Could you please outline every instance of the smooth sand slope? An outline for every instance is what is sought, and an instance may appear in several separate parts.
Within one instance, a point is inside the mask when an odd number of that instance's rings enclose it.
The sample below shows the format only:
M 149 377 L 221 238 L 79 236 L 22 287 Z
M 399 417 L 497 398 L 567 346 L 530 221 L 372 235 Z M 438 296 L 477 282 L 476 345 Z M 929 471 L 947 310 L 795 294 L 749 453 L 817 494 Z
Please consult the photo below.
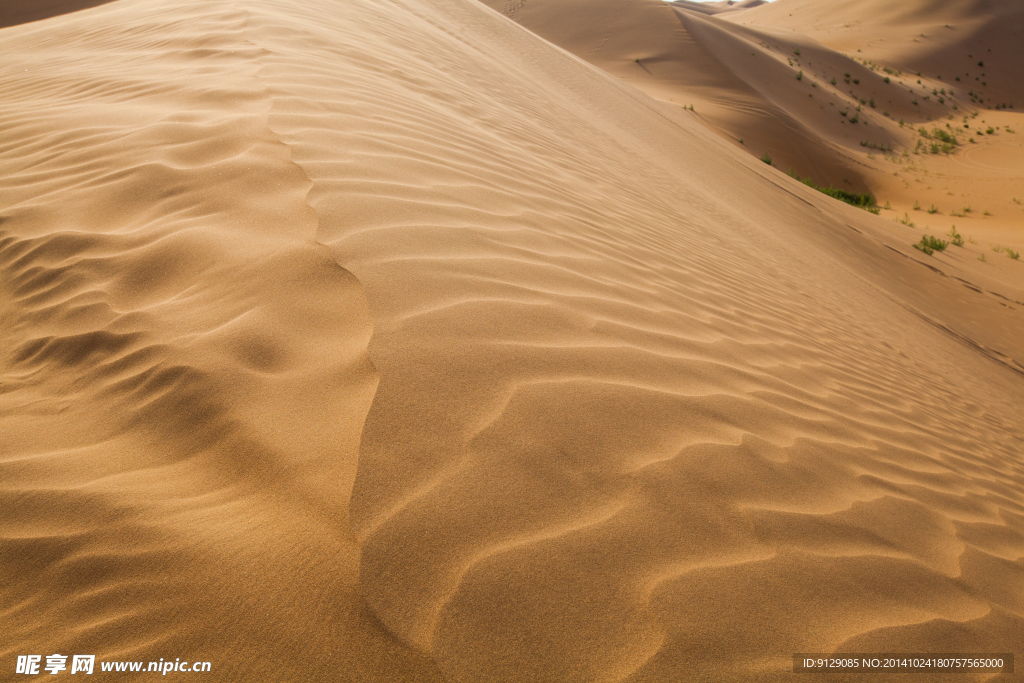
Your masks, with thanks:
M 20 652 L 93 652 L 102 658 L 210 660 L 213 680 L 494 681 L 789 680 L 793 651 L 1013 651 L 1024 638 L 1024 319 L 1021 301 L 1002 280 L 979 281 L 963 249 L 934 259 L 917 252 L 882 219 L 815 193 L 722 140 L 691 117 L 560 50 L 474 0 L 121 1 L 0 32 L 0 248 L 3 369 L 0 378 L 0 605 L 4 677 Z

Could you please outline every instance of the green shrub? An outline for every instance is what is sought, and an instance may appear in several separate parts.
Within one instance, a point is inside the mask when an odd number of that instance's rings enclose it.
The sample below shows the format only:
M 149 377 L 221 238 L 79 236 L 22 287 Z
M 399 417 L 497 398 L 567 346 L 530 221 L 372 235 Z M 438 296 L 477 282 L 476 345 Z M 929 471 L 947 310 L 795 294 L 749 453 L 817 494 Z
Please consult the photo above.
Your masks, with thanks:
M 761 157 L 761 161 L 769 165 L 772 165 L 772 159 L 769 153 L 765 152 L 763 156 Z
M 854 193 L 831 185 L 825 186 L 819 185 L 813 181 L 810 177 L 802 178 L 790 169 L 789 174 L 793 178 L 822 193 L 851 205 L 868 211 L 872 213 L 878 214 L 880 210 L 877 206 L 875 197 L 869 193 Z
M 1005 251 L 1010 258 L 1015 260 L 1019 260 L 1020 255 L 1019 252 L 1007 248 Z
M 957 231 L 954 224 L 949 233 L 951 243 L 956 246 L 961 247 L 964 245 L 964 240 L 962 236 Z
M 912 246 L 928 255 L 932 255 L 936 251 L 943 251 L 948 246 L 948 242 L 935 237 L 927 235 L 923 235 L 920 241 Z

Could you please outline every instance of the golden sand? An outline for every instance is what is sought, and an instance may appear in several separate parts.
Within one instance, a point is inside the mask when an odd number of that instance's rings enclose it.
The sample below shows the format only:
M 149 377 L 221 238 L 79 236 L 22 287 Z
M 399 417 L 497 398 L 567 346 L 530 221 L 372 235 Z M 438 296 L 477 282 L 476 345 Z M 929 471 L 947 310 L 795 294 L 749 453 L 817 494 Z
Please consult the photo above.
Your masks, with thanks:
M 758 140 L 807 140 L 791 154 L 821 172 L 864 167 L 855 180 L 885 199 L 876 170 L 845 151 L 857 139 L 821 126 L 783 91 L 771 109 L 744 113 L 737 102 L 767 101 L 750 79 L 804 88 L 772 46 L 746 54 L 756 32 L 798 30 L 775 17 L 788 5 L 810 13 L 816 3 L 797 0 L 713 16 L 647 1 L 627 4 L 652 22 L 674 21 L 648 42 L 671 52 L 649 78 L 624 71 L 651 67 L 651 55 L 629 53 L 630 30 L 611 2 L 498 2 L 520 25 L 476 0 L 121 0 L 28 23 L 3 14 L 0 56 L 0 678 L 7 680 L 20 653 L 94 653 L 98 658 L 211 660 L 215 681 L 790 681 L 793 652 L 1012 652 L 1024 637 L 1024 265 L 980 242 L 928 256 L 912 248 L 921 231 L 837 202 L 759 161 Z M 930 188 L 1019 187 L 1023 125 L 966 151 L 927 159 Z M 842 34 L 816 15 L 790 43 L 823 67 L 867 34 Z M 1020 222 L 997 211 L 968 219 L 1009 247 L 1024 247 Z M 683 81 L 689 58 L 711 66 L 702 85 Z M 594 58 L 580 52 L 601 21 L 608 38 Z M 889 119 L 873 129 L 902 145 L 904 132 Z M 986 34 L 983 8 L 957 25 Z M 704 96 L 691 112 L 672 93 Z M 710 115 L 714 90 L 734 93 Z

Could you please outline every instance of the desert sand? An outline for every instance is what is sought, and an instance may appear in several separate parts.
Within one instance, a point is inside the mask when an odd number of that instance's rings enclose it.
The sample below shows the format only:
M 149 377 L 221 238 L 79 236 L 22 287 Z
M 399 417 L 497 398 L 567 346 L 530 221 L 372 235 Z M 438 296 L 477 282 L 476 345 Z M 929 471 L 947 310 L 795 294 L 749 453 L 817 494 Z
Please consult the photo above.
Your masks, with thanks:
M 858 157 L 853 124 L 816 118 L 805 92 L 783 92 L 769 110 L 760 81 L 805 89 L 862 53 L 875 61 L 916 44 L 895 27 L 882 48 L 801 0 L 710 14 L 653 2 L 626 3 L 665 31 L 649 33 L 650 54 L 632 54 L 630 25 L 608 0 L 495 0 L 493 8 L 474 0 L 122 0 L 6 10 L 0 35 L 0 602 L 0 680 L 13 679 L 18 654 L 94 654 L 98 660 L 207 660 L 212 672 L 170 677 L 224 681 L 791 681 L 793 652 L 1015 652 L 1024 638 L 1024 265 L 980 240 L 1023 248 L 1019 205 L 972 211 L 955 223 L 980 239 L 930 256 L 912 247 L 933 215 L 903 207 L 910 199 L 1021 188 L 1021 100 L 1012 111 L 974 102 L 969 126 L 1005 121 L 968 151 L 898 159 Z M 919 223 L 914 228 L 836 201 L 785 175 L 787 165 L 802 174 L 840 172 L 886 201 L 877 179 L 891 176 L 892 205 Z M 1008 62 L 1015 25 L 982 3 L 915 1 L 921 23 L 948 11 Z M 912 61 L 900 66 L 906 93 L 891 104 L 945 122 L 945 103 L 910 104 Z M 918 133 L 870 112 L 872 138 L 904 145 Z M 993 98 L 1016 98 L 1017 72 L 1004 63 L 991 77 Z M 599 22 L 621 69 L 584 52 Z M 795 146 L 769 166 L 758 158 L 783 129 Z M 799 44 L 805 77 L 797 82 L 784 55 Z M 152 680 L 155 674 L 97 673 L 101 680 Z M 843 12 L 869 12 L 875 0 L 846 1 Z M 947 680 L 1012 681 L 1012 675 L 955 676 Z M 789 26 L 786 7 L 815 16 Z M 862 82 L 883 74 L 860 64 Z M 801 673 L 801 680 L 855 680 Z
M 952 228 L 973 239 L 980 253 L 1022 249 L 1020 227 L 1024 221 L 1024 66 L 1018 47 L 1024 38 L 1024 3 L 991 1 L 785 0 L 781 2 L 708 2 L 644 0 L 531 0 L 527 3 L 484 0 L 530 30 L 656 98 L 688 109 L 689 116 L 760 159 L 766 153 L 778 169 L 851 191 L 873 193 L 887 218 L 913 229 L 904 233 L 948 233 Z M 975 277 L 1006 276 L 999 268 L 978 268 Z M 957 139 L 952 151 L 935 132 Z

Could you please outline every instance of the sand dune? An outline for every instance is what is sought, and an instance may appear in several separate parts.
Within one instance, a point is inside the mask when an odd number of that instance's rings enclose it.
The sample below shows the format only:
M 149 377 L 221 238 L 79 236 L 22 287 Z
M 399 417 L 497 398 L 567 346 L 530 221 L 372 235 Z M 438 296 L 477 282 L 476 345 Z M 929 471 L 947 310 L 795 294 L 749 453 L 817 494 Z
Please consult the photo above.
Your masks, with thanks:
M 765 0 L 723 0 L 712 2 L 702 2 L 691 0 L 673 0 L 669 4 L 679 8 L 711 15 L 719 14 L 727 12 L 753 8 L 765 4 Z
M 105 4 L 113 0 L 34 0 L 30 2 L 9 2 L 0 7 L 0 28 L 41 20 Z
M 212 661 L 215 680 L 500 681 L 780 680 L 788 677 L 795 651 L 1013 651 L 1024 634 L 1024 424 L 1024 325 L 1018 271 L 977 277 L 970 245 L 934 259 L 911 248 L 908 229 L 830 199 L 783 175 L 707 129 L 697 117 L 571 55 L 474 0 L 247 0 L 121 1 L 0 31 L 0 129 L 0 314 L 4 335 L 0 406 L 0 610 L 9 626 L 0 642 L 0 667 L 29 652 L 90 652 L 109 659 L 187 658 Z M 638 2 L 669 18 L 723 64 L 760 30 Z M 722 73 L 743 81 L 738 64 Z
M 611 0 L 583 3 L 573 0 L 534 0 L 511 11 L 498 0 L 485 0 L 533 32 L 661 100 L 692 109 L 688 115 L 757 157 L 767 154 L 778 168 L 853 192 L 872 191 L 889 219 L 913 222 L 925 232 L 969 231 L 985 249 L 1010 246 L 1019 253 L 1022 244 L 1018 228 L 1024 218 L 1019 187 L 1024 178 L 1024 142 L 1018 134 L 1024 126 L 1024 73 L 1015 48 L 1024 37 L 1024 5 L 964 0 L 892 3 L 873 0 L 812 1 L 790 0 L 755 6 L 649 0 L 624 4 Z M 1014 288 L 1017 279 L 1002 266 L 975 268 L 974 278 L 995 278 Z M 936 129 L 957 140 L 952 148 L 936 136 Z

